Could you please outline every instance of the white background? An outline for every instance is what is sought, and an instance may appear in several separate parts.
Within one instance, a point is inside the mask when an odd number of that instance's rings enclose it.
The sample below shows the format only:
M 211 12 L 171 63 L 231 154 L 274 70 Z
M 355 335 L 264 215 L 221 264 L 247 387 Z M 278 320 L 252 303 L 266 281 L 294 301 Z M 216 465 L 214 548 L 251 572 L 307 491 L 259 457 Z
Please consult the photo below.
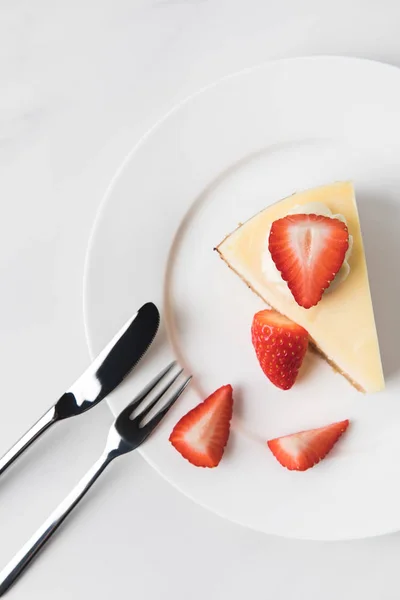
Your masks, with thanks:
M 2 0 L 0 7 L 0 328 L 1 389 L 0 448 L 1 453 L 54 401 L 89 363 L 82 318 L 82 278 L 87 241 L 96 211 L 107 184 L 129 149 L 151 125 L 178 101 L 222 76 L 272 58 L 312 54 L 345 54 L 383 60 L 400 66 L 399 0 L 118 0 Z M 52 600 L 125 598 L 191 600 L 236 600 L 247 598 L 350 600 L 398 600 L 400 534 L 369 540 L 344 543 L 300 542 L 273 538 L 233 525 L 197 507 L 159 478 L 137 454 L 120 460 L 106 473 L 27 573 L 9 593 L 8 598 Z M 13 554 L 98 456 L 112 418 L 105 404 L 75 420 L 57 425 L 2 479 L 0 486 L 0 568 Z

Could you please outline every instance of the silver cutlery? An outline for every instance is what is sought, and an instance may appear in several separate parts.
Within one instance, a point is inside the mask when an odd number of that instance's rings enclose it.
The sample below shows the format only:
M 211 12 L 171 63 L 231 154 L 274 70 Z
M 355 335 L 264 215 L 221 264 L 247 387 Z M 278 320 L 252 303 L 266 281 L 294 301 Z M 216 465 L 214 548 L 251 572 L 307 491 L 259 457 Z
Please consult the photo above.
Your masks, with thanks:
M 153 340 L 159 327 L 160 317 L 157 307 L 152 303 L 146 303 L 139 310 L 136 315 L 129 320 L 114 337 L 75 383 L 71 387 L 8 451 L 0 460 L 0 475 L 43 433 L 51 426 L 60 420 L 79 415 L 96 405 L 116 388 L 133 368 L 144 354 Z
M 152 411 L 183 372 L 183 369 L 171 377 L 171 372 L 177 363 L 173 362 L 157 375 L 118 416 L 111 427 L 105 449 L 100 457 L 76 486 L 23 547 L 0 573 L 0 596 L 5 593 L 70 513 L 90 488 L 104 470 L 115 458 L 134 450 L 145 441 L 183 392 L 191 380 L 191 376 L 187 377 L 154 415 L 150 416 Z M 158 386 L 169 372 L 169 380 L 158 390 Z M 152 390 L 156 391 L 154 397 L 150 397 Z M 139 415 L 134 413 L 139 409 Z M 150 401 L 145 403 L 149 397 Z

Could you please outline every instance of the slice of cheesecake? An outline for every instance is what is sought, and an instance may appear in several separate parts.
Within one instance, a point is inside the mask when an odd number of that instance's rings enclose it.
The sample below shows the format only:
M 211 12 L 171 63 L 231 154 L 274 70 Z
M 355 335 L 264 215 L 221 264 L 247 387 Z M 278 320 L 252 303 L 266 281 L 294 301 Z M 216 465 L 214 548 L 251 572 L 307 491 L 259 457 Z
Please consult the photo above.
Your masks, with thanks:
M 227 236 L 216 249 L 227 264 L 242 280 L 270 306 L 306 329 L 309 333 L 311 343 L 320 354 L 359 391 L 372 393 L 384 389 L 384 380 L 369 284 L 367 268 L 354 190 L 350 181 L 321 187 L 295 194 L 268 207 Z M 293 213 L 322 214 L 344 220 L 348 228 L 350 245 L 343 266 L 316 306 L 307 309 L 297 304 L 287 285 L 280 276 L 271 258 L 268 247 L 270 230 L 273 222 Z

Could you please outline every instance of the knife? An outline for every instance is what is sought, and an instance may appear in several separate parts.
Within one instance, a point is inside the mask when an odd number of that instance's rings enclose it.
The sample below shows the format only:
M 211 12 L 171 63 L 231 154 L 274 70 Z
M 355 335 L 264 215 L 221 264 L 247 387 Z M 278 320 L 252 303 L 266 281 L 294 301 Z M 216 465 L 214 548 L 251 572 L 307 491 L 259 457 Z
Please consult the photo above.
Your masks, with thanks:
M 160 321 L 159 311 L 153 303 L 149 302 L 143 305 L 139 310 L 121 329 L 101 352 L 88 368 L 71 387 L 8 451 L 0 460 L 0 475 L 45 431 L 53 424 L 64 419 L 82 414 L 100 402 L 117 387 L 138 362 L 150 346 L 157 332 Z

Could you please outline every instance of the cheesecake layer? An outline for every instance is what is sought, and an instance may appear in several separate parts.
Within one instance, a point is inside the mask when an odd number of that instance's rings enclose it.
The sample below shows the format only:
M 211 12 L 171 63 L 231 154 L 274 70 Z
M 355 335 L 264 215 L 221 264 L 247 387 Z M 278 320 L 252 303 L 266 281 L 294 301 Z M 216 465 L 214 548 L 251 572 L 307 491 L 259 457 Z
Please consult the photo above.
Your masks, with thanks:
M 369 284 L 367 268 L 356 202 L 353 187 L 349 181 L 320 187 L 295 194 L 268 207 L 235 230 L 216 249 L 228 266 L 240 276 L 245 283 L 269 305 L 307 329 L 314 346 L 330 364 L 350 381 L 359 391 L 376 392 L 384 389 L 384 380 Z M 349 232 L 353 237 L 353 247 L 349 260 L 350 272 L 347 278 L 329 293 L 325 293 L 317 305 L 309 309 L 301 308 L 282 285 L 267 281 L 262 263 L 267 238 L 272 222 L 285 216 L 297 205 L 305 205 L 311 202 L 322 202 L 335 214 L 342 214 L 347 222 Z

